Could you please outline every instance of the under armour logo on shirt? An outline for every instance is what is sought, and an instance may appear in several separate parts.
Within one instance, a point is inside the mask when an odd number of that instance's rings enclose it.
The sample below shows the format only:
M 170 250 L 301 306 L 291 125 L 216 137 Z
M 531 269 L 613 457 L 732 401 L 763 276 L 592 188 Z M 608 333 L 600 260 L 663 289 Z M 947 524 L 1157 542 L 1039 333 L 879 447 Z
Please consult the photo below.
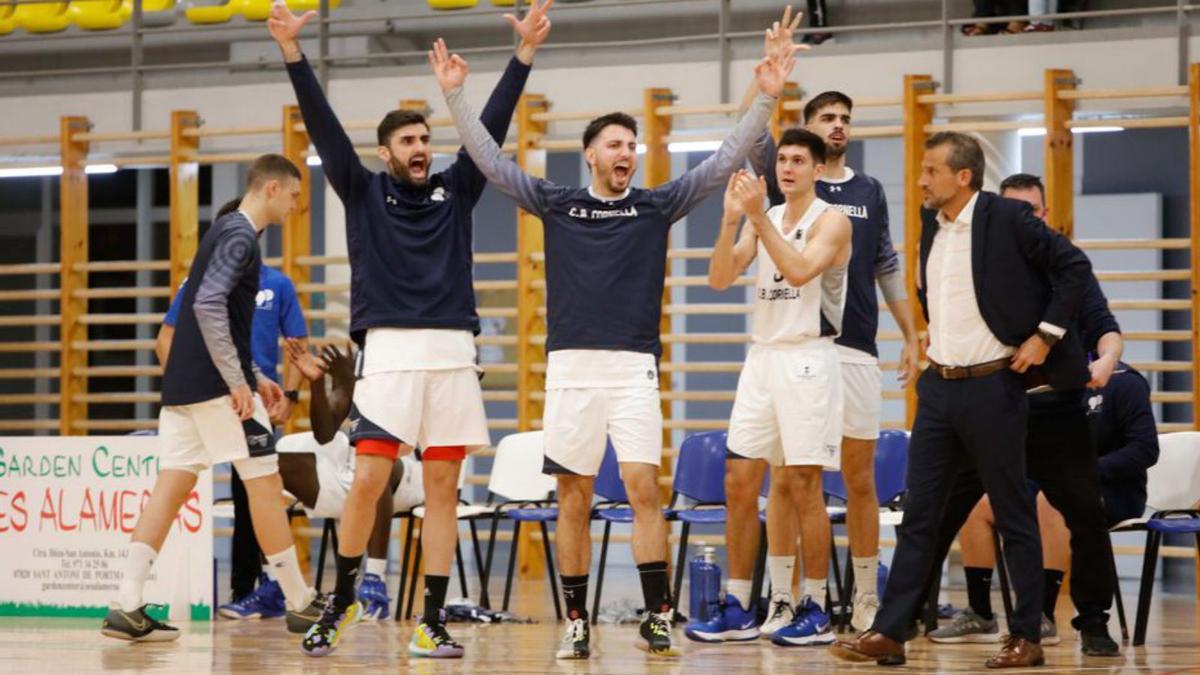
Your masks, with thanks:
M 446 190 L 442 187 L 438 187 L 431 193 L 430 199 L 435 202 L 440 202 L 444 201 L 447 197 Z
M 385 195 L 385 201 L 387 205 L 392 206 L 398 206 L 398 201 L 393 196 L 389 195 Z
M 829 188 L 831 192 L 841 192 L 842 190 L 842 186 L 838 185 L 830 185 Z

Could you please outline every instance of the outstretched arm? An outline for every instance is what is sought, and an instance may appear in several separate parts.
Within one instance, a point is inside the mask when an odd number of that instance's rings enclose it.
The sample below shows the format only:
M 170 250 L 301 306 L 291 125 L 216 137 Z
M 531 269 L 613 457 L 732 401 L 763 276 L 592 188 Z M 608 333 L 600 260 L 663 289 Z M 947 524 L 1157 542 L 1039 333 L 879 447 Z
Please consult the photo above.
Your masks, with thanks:
M 307 22 L 316 16 L 316 12 L 310 11 L 297 18 L 283 1 L 272 5 L 271 15 L 267 22 L 269 32 L 281 49 L 307 131 L 321 159 L 323 172 L 343 202 L 353 194 L 357 185 L 366 180 L 369 174 L 356 153 L 353 145 L 336 116 L 301 50 L 298 39 L 299 32 Z
M 798 45 L 794 43 L 794 31 L 801 23 L 804 12 L 797 12 L 793 18 L 791 5 L 787 5 L 781 18 L 768 28 L 764 38 L 764 52 L 770 59 L 782 58 L 792 51 L 806 51 L 811 48 L 807 45 Z M 784 203 L 784 197 L 778 189 L 775 173 L 775 164 L 776 144 L 768 128 L 757 138 L 748 158 L 749 163 L 755 174 L 766 177 L 769 202 L 773 205 Z M 745 114 L 758 92 L 757 82 L 752 82 L 745 94 L 739 114 Z
M 459 56 L 450 54 L 443 40 L 439 39 L 429 53 L 429 60 L 440 85 L 465 148 L 480 171 L 497 189 L 511 197 L 525 210 L 539 216 L 545 211 L 545 193 L 550 183 L 526 174 L 514 163 L 504 158 L 499 146 L 466 101 L 462 89 L 468 72 L 468 64 Z
M 546 14 L 555 0 L 546 0 L 540 3 L 534 0 L 527 14 L 520 20 L 510 14 L 503 15 L 521 39 L 513 56 L 480 114 L 481 121 L 497 144 L 502 145 L 505 141 L 514 110 L 524 89 L 536 51 L 549 35 L 551 23 Z M 481 193 L 487 181 L 475 165 L 465 148 L 459 150 L 455 166 L 450 173 L 452 178 L 457 178 L 476 200 Z
M 795 63 L 794 54 L 789 50 L 788 55 L 781 59 L 765 58 L 756 65 L 755 73 L 759 91 L 749 109 L 715 153 L 679 178 L 655 190 L 654 195 L 661 199 L 670 223 L 683 217 L 701 201 L 724 184 L 731 173 L 739 168 L 745 161 L 756 141 L 766 127 L 783 86 Z

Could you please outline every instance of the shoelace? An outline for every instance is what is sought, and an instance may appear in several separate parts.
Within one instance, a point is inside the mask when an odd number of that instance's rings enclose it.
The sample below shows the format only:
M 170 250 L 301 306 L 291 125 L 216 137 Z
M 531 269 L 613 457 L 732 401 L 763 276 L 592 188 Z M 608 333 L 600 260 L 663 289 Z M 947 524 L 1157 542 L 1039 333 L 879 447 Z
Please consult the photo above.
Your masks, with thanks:
M 670 632 L 669 613 L 656 613 L 651 615 L 650 626 L 651 632 L 659 636 L 669 636 Z
M 565 643 L 572 643 L 580 641 L 585 637 L 586 625 L 584 619 L 578 619 L 569 622 L 567 628 L 566 633 L 562 641 Z
M 438 646 L 448 645 L 453 646 L 457 646 L 457 644 L 449 634 L 444 625 L 437 623 L 432 624 L 426 624 L 427 632 L 431 640 Z
M 790 606 L 790 604 L 785 600 L 780 599 L 773 602 L 772 608 L 771 619 L 776 619 L 781 617 Z

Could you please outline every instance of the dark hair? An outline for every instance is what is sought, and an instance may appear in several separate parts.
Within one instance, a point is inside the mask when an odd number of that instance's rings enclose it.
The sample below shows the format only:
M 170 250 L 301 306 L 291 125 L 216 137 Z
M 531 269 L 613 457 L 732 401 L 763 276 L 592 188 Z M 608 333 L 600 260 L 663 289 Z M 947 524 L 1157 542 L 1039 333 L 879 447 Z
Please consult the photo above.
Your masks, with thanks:
M 288 159 L 281 155 L 272 153 L 262 155 L 255 159 L 251 164 L 247 174 L 246 185 L 248 191 L 256 188 L 268 180 L 289 177 L 300 181 L 301 177 L 300 170 Z
M 1044 204 L 1045 200 L 1045 187 L 1040 177 L 1032 174 L 1018 173 L 1005 178 L 1000 185 L 1000 193 L 1002 194 L 1007 190 L 1012 189 L 1027 190 L 1036 188 L 1041 195 Z
M 214 222 L 218 219 L 235 211 L 239 208 L 242 199 L 241 195 L 223 204 L 212 218 Z
M 969 186 L 974 190 L 980 190 L 983 184 L 984 174 L 986 164 L 982 148 L 976 139 L 966 134 L 949 131 L 935 133 L 929 137 L 925 144 L 925 149 L 930 150 L 943 145 L 950 145 L 950 152 L 947 161 L 952 170 L 956 172 L 966 169 L 971 171 L 972 175 Z
M 802 128 L 792 128 L 783 132 L 778 144 L 779 149 L 788 146 L 800 146 L 808 149 L 814 164 L 822 164 L 826 162 L 827 155 L 825 143 L 821 137 L 814 133 Z
M 820 93 L 808 101 L 804 107 L 803 112 L 803 119 L 806 124 L 814 118 L 820 110 L 831 105 L 840 104 L 845 106 L 849 111 L 853 111 L 853 102 L 851 98 L 842 92 L 832 90 Z
M 594 119 L 588 124 L 584 131 L 582 139 L 584 149 L 590 146 L 591 142 L 600 134 L 603 129 L 611 125 L 616 125 L 629 129 L 636 137 L 638 132 L 636 120 L 630 115 L 620 112 L 613 112 Z
M 429 125 L 423 113 L 409 109 L 402 109 L 389 112 L 377 126 L 377 140 L 379 146 L 387 146 L 391 136 L 395 131 L 405 126 L 416 124 L 423 124 L 429 131 Z

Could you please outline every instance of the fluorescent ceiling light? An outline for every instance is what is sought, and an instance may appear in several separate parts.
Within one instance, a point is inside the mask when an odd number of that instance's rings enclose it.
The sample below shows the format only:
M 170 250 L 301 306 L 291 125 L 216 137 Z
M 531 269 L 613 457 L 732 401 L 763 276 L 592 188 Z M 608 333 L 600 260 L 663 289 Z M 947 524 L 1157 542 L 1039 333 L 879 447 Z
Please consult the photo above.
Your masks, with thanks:
M 1072 129 L 1072 133 L 1096 133 L 1117 132 L 1124 131 L 1124 127 L 1118 126 L 1080 126 Z M 1047 130 L 1043 127 L 1018 128 L 1018 135 L 1021 137 L 1031 137 L 1044 136 Z
M 722 141 L 685 141 L 670 143 L 668 147 L 669 152 L 675 153 L 698 152 L 715 152 L 721 145 Z
M 307 166 L 320 166 L 322 163 L 321 159 L 317 154 L 313 154 L 306 157 L 306 162 Z
M 61 176 L 62 172 L 62 166 L 37 166 L 33 167 L 9 168 L 0 168 L 0 178 L 45 177 Z M 86 174 L 111 174 L 119 170 L 115 164 L 92 164 L 85 167 Z

